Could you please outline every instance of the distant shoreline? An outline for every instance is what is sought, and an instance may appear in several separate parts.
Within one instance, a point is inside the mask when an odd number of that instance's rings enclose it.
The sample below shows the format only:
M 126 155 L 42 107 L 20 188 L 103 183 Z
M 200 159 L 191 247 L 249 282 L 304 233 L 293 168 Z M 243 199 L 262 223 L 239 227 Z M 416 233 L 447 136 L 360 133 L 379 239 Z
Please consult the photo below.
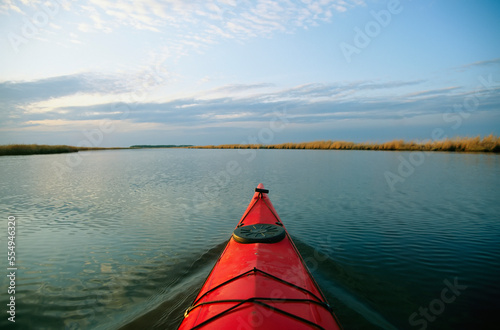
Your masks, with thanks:
M 500 138 L 492 134 L 485 137 L 460 137 L 436 141 L 425 141 L 421 142 L 411 141 L 397 140 L 381 143 L 376 143 L 366 142 L 360 143 L 341 141 L 319 141 L 296 143 L 288 143 L 264 145 L 265 144 L 232 144 L 199 146 L 185 145 L 135 145 L 128 147 L 106 148 L 79 147 L 63 145 L 12 144 L 10 145 L 0 145 L 0 156 L 19 155 L 48 154 L 67 153 L 83 151 L 104 150 L 138 149 L 153 148 L 159 149 L 164 148 L 207 149 L 291 149 L 314 150 L 367 150 L 390 151 L 435 151 L 458 152 L 477 152 L 500 153 Z
M 134 149 L 143 148 L 141 149 L 148 148 L 182 148 L 193 147 L 193 145 L 133 145 L 129 147 L 131 148 L 129 149 Z

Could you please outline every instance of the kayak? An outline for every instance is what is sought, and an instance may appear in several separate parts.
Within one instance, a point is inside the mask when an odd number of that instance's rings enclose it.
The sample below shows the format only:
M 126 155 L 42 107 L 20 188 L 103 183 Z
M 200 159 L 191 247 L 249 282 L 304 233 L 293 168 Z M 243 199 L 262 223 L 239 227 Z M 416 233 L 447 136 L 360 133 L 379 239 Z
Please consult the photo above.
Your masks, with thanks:
M 186 311 L 179 329 L 229 329 L 233 330 L 266 329 L 342 329 L 329 304 L 316 283 L 273 206 L 268 196 L 269 191 L 259 184 L 249 205 L 235 229 L 228 243 L 204 283 L 193 303 Z

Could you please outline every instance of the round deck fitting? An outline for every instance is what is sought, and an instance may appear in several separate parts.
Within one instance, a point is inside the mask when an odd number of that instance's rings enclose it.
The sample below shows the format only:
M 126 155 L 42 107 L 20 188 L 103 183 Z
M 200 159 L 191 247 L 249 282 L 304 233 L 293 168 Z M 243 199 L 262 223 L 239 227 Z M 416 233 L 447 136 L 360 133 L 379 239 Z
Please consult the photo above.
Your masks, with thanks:
M 242 243 L 275 243 L 281 241 L 286 235 L 284 228 L 280 226 L 272 224 L 253 224 L 255 225 L 250 225 L 239 227 L 235 229 L 232 236 L 237 242 Z

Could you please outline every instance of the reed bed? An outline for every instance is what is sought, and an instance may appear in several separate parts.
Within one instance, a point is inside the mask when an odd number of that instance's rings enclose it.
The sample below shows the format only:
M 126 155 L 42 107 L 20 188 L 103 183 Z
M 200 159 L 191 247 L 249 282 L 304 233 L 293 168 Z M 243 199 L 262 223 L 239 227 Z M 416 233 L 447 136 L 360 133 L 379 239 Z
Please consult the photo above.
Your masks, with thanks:
M 487 152 L 500 153 L 500 138 L 492 134 L 482 138 L 480 136 L 474 137 L 459 137 L 436 141 L 413 141 L 395 140 L 382 143 L 370 142 L 358 143 L 342 141 L 319 141 L 296 143 L 288 143 L 264 145 L 265 144 L 233 144 L 219 145 L 197 146 L 190 148 L 215 149 L 300 149 L 323 150 L 374 150 L 397 151 L 445 151 L 468 152 Z
M 295 143 L 269 144 L 270 145 L 258 144 L 229 144 L 221 145 L 191 146 L 183 145 L 174 147 L 185 148 L 210 149 L 298 149 L 321 150 L 365 150 L 420 151 L 440 151 L 463 152 L 485 152 L 500 153 L 500 137 L 491 134 L 482 138 L 480 136 L 474 137 L 459 137 L 436 141 L 413 141 L 395 140 L 383 143 L 371 142 L 358 143 L 343 141 L 319 141 Z M 11 155 L 20 155 L 43 154 L 65 153 L 92 150 L 128 149 L 130 148 L 101 148 L 79 147 L 63 145 L 12 144 L 10 145 L 0 145 L 0 156 Z M 140 149 L 135 146 L 130 149 Z
M 64 145 L 49 145 L 27 144 L 12 144 L 8 145 L 0 145 L 0 156 L 17 155 L 47 154 L 68 153 L 81 151 L 94 150 L 123 149 L 121 148 L 99 148 L 83 147 L 79 147 Z

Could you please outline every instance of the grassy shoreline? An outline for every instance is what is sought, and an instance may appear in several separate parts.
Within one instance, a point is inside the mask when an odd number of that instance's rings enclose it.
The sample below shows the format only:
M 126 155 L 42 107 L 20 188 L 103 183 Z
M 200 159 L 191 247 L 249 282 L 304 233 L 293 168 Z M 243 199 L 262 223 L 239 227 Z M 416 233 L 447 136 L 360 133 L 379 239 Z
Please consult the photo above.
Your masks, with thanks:
M 193 145 L 134 145 L 130 146 L 130 149 L 155 149 L 174 148 L 182 148 L 193 147 Z
M 288 143 L 264 145 L 265 144 L 236 144 L 214 145 L 199 146 L 177 145 L 157 145 L 153 146 L 147 145 L 138 145 L 127 148 L 109 148 L 79 147 L 64 145 L 10 144 L 12 145 L 0 145 L 0 156 L 19 155 L 48 154 L 69 153 L 81 151 L 127 149 L 160 148 L 214 149 L 297 149 L 320 150 L 369 150 L 392 151 L 436 151 L 459 152 L 477 152 L 500 153 L 500 137 L 491 134 L 485 137 L 460 137 L 436 141 L 422 141 L 424 142 L 413 141 L 395 140 L 382 143 L 372 143 L 370 142 L 358 143 L 342 141 L 319 141 L 296 143 Z
M 100 150 L 127 149 L 129 148 L 105 148 L 83 147 L 79 147 L 64 145 L 49 145 L 27 144 L 11 144 L 9 145 L 0 145 L 0 156 L 28 155 L 43 154 L 48 154 L 69 153 L 81 151 Z
M 358 143 L 342 141 L 319 141 L 296 143 L 287 143 L 266 145 L 262 144 L 236 144 L 196 146 L 189 148 L 208 149 L 298 149 L 321 150 L 368 150 L 391 151 L 431 151 L 466 152 L 483 152 L 500 153 L 500 138 L 492 134 L 482 138 L 478 136 L 476 137 L 460 137 L 436 141 L 425 141 L 421 142 L 413 141 L 395 140 L 383 143 L 372 143 L 370 142 Z

